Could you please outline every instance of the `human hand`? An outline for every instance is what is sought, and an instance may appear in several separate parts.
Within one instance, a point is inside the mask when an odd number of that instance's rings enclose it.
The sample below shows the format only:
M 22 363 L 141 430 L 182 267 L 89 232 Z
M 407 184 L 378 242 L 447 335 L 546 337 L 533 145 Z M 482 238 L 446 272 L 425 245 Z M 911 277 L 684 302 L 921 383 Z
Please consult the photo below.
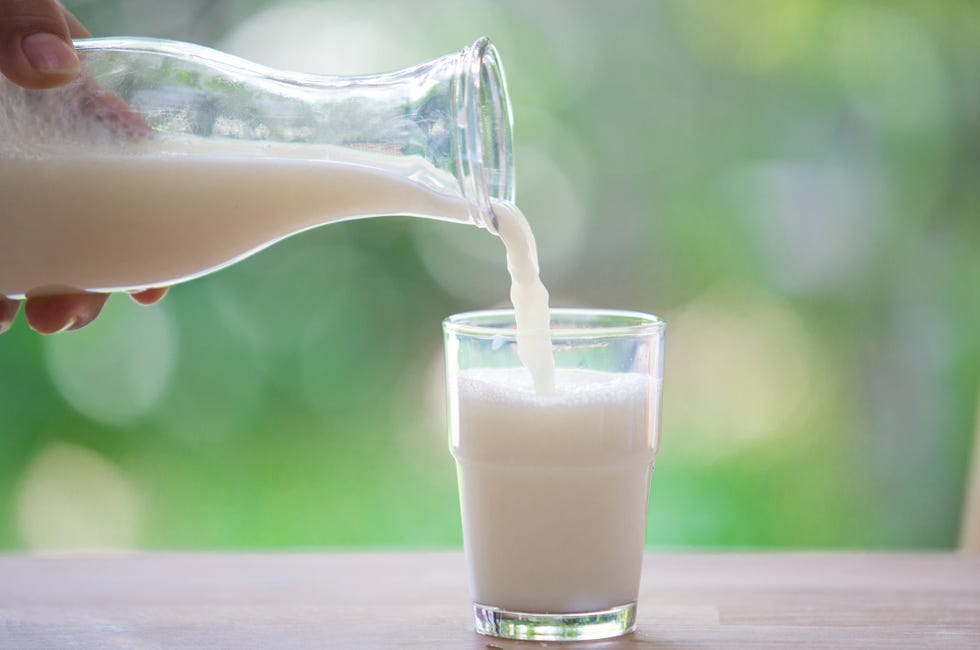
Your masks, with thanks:
M 91 35 L 74 15 L 55 0 L 0 0 L 0 73 L 18 85 L 32 89 L 43 89 L 56 87 L 69 83 L 80 73 L 81 66 L 72 42 L 72 38 L 83 38 Z M 78 292 L 72 294 L 28 297 L 25 312 L 30 327 L 39 333 L 49 334 L 85 326 L 97 317 L 108 298 L 107 294 Z M 19 303 L 0 294 L 0 333 L 9 329 L 19 308 Z M 166 294 L 167 288 L 155 288 L 131 294 L 134 300 L 142 304 L 153 304 Z

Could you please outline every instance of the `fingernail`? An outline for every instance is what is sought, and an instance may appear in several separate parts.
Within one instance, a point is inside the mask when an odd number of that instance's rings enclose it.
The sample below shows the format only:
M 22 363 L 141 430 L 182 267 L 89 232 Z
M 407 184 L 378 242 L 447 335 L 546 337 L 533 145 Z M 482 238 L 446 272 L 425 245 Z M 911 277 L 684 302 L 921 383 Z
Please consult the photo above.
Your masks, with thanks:
M 80 63 L 74 48 L 60 37 L 52 33 L 33 33 L 22 40 L 22 49 L 28 60 L 35 69 L 44 74 L 69 74 L 77 72 L 80 68 Z
M 90 314 L 83 316 L 77 316 L 73 317 L 71 322 L 67 326 L 65 331 L 74 331 L 82 328 L 88 325 L 96 318 L 97 314 Z
M 63 324 L 60 328 L 51 332 L 41 332 L 47 334 L 59 334 L 71 330 L 75 327 L 78 320 L 78 316 L 72 316 L 68 321 Z

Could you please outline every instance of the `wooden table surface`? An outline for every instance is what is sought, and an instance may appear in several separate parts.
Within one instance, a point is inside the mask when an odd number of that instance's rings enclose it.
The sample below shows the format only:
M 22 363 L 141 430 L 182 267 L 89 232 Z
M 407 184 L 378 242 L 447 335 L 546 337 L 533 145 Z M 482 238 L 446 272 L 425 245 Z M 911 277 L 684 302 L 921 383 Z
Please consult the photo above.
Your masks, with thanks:
M 638 613 L 639 632 L 613 641 L 560 643 L 509 642 L 473 633 L 462 553 L 431 553 L 299 553 L 265 554 L 158 553 L 101 555 L 0 555 L 0 648 L 420 648 L 487 649 L 570 648 L 840 648 L 980 648 L 980 556 L 949 554 L 807 553 L 649 554 L 645 559 Z

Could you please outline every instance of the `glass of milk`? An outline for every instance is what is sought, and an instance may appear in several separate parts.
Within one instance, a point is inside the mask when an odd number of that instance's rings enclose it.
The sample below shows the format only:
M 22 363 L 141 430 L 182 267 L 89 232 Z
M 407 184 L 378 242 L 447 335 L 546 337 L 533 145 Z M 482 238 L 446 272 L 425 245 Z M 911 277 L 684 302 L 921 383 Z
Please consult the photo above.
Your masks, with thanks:
M 556 369 L 554 394 L 539 394 L 517 355 L 513 310 L 471 312 L 452 316 L 444 321 L 451 452 L 456 459 L 465 548 L 477 632 L 510 638 L 544 640 L 586 640 L 617 636 L 633 631 L 644 543 L 650 478 L 659 444 L 665 322 L 655 316 L 635 312 L 585 309 L 552 309 L 550 330 Z M 526 333 L 547 340 L 547 332 Z

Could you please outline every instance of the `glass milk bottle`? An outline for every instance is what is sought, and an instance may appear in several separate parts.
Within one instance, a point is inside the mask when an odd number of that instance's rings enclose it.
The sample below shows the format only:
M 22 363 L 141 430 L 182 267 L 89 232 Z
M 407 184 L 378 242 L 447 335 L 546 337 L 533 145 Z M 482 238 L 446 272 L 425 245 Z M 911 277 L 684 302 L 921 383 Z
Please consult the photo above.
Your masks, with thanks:
M 495 48 L 484 38 L 460 52 L 396 73 L 341 78 L 276 71 L 197 45 L 152 39 L 110 38 L 75 41 L 84 66 L 81 76 L 67 87 L 31 92 L 0 79 L 0 295 L 16 297 L 85 289 L 95 291 L 134 290 L 188 280 L 227 266 L 289 235 L 333 221 L 380 215 L 411 215 L 473 224 L 497 232 L 491 200 L 514 200 L 510 107 L 502 68 Z

